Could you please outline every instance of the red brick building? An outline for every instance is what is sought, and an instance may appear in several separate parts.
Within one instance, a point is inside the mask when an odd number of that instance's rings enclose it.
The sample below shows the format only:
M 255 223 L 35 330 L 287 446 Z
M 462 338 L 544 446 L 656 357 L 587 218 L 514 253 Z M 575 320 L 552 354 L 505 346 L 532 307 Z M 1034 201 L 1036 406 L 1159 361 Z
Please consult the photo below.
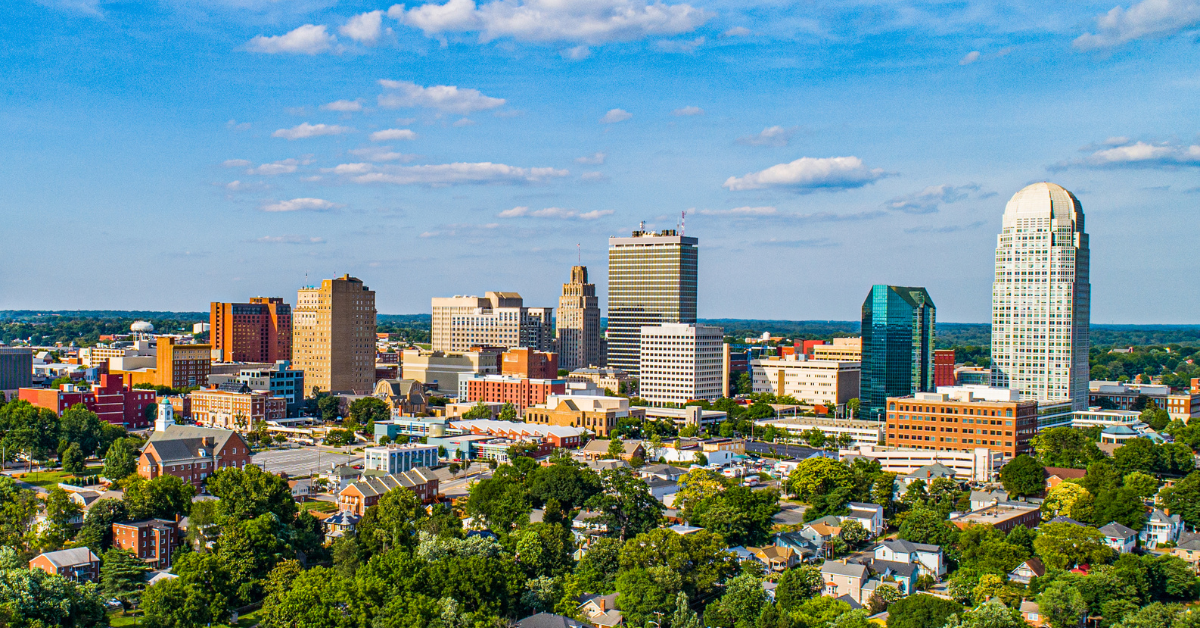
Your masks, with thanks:
M 934 355 L 934 383 L 935 387 L 944 386 L 952 386 L 956 385 L 956 379 L 954 371 L 955 367 L 955 354 L 954 350 L 935 350 Z
M 220 360 L 224 362 L 249 362 L 270 363 L 292 359 L 292 314 L 290 306 L 277 297 L 254 297 L 247 303 L 210 303 L 210 336 L 213 349 L 219 352 Z
M 282 397 L 274 397 L 270 393 L 253 391 L 240 392 L 212 389 L 192 391 L 189 395 L 191 410 L 191 416 L 197 423 L 211 427 L 245 431 L 252 430 L 259 422 L 284 419 L 287 415 L 287 400 Z
M 159 519 L 149 519 L 144 521 L 113 523 L 113 545 L 118 549 L 131 551 L 138 557 L 156 569 L 165 569 L 170 567 L 176 550 L 180 543 L 178 522 Z
M 338 495 L 339 511 L 349 512 L 360 517 L 364 516 L 366 509 L 376 504 L 385 493 L 396 488 L 404 488 L 413 492 L 423 504 L 430 504 L 438 498 L 438 480 L 431 470 L 425 467 L 418 467 L 406 472 L 387 475 L 375 475 L 365 476 L 342 490 Z
M 154 390 L 132 389 L 123 385 L 123 376 L 103 374 L 97 384 L 90 390 L 84 391 L 71 384 L 61 385 L 59 389 L 45 389 L 25 388 L 19 389 L 19 399 L 27 401 L 33 405 L 51 410 L 61 415 L 63 411 L 77 404 L 82 404 L 97 415 L 102 421 L 135 429 L 148 427 L 153 421 L 145 415 L 147 407 L 155 403 L 156 397 Z
M 40 569 L 50 574 L 58 575 L 66 579 L 78 582 L 99 582 L 101 560 L 88 547 L 82 547 L 39 554 L 29 562 L 29 569 Z
M 501 375 L 535 379 L 556 379 L 558 372 L 558 357 L 557 353 L 543 352 L 523 347 L 507 349 L 501 356 Z
M 173 425 L 162 431 L 155 431 L 144 448 L 138 462 L 138 475 L 148 480 L 161 475 L 173 475 L 199 489 L 207 478 L 220 468 L 241 468 L 250 462 L 250 448 L 238 433 L 230 430 L 213 429 L 191 426 Z
M 517 408 L 518 413 L 522 413 L 530 406 L 545 403 L 548 396 L 552 394 L 564 394 L 566 390 L 565 380 L 520 378 L 497 375 L 476 376 L 467 380 L 467 401 L 472 403 L 479 401 L 499 403 L 510 403 Z

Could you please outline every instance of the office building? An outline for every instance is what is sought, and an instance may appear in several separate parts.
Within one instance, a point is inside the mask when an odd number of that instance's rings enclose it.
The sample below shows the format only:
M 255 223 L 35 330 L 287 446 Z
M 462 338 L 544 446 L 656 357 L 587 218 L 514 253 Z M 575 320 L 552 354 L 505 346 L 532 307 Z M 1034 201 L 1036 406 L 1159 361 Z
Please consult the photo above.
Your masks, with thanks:
M 559 363 L 558 354 L 539 351 L 528 348 L 520 347 L 509 349 L 500 356 L 501 368 L 501 375 L 538 379 L 553 379 L 558 377 Z
M 722 383 L 724 379 L 724 333 L 721 327 L 677 323 L 641 327 L 639 358 L 639 396 L 652 404 L 674 403 L 681 404 L 691 400 L 715 400 L 723 396 Z
M 284 360 L 279 360 L 272 367 L 243 369 L 237 375 L 233 377 L 233 381 L 244 384 L 253 391 L 265 393 L 271 396 L 283 398 L 286 403 L 286 412 L 288 417 L 297 417 L 304 404 L 305 376 L 303 371 L 291 368 L 291 362 Z
M 482 401 L 488 403 L 512 404 L 519 415 L 524 413 L 526 408 L 546 402 L 548 396 L 566 392 L 566 381 L 558 379 L 534 379 L 496 375 L 475 375 L 465 379 L 460 379 L 460 399 L 473 403 Z
M 883 420 L 888 397 L 901 397 L 934 390 L 934 349 L 936 308 L 925 288 L 875 285 L 862 306 L 862 336 L 861 417 L 873 420 Z
M 156 339 L 157 344 L 156 367 L 157 373 L 155 377 L 157 385 L 179 388 L 206 385 L 211 366 L 211 344 L 176 344 L 174 338 L 161 336 Z
M 1005 208 L 995 256 L 991 361 L 992 386 L 1019 389 L 1023 399 L 1046 401 L 1070 399 L 1075 410 L 1086 410 L 1089 391 L 1090 262 L 1089 245 L 1081 204 L 1073 194 L 1058 185 L 1042 182 L 1025 187 L 1012 197 Z
M 609 237 L 607 354 L 606 365 L 623 370 L 635 379 L 640 379 L 641 357 L 641 327 L 675 323 L 695 324 L 697 315 L 698 240 L 680 235 L 673 230 L 666 230 L 656 233 L 638 230 L 629 237 Z
M 246 303 L 210 303 L 210 315 L 209 332 L 215 360 L 223 362 L 262 362 L 271 363 L 283 360 L 291 360 L 292 334 L 292 308 L 279 297 L 253 297 Z
M 623 370 L 613 368 L 602 367 L 594 368 L 576 369 L 567 375 L 568 382 L 591 382 L 598 388 L 607 390 L 615 394 L 626 392 L 629 385 L 630 378 Z
M 563 284 L 556 321 L 557 347 L 559 358 L 559 367 L 569 370 L 602 366 L 604 356 L 600 353 L 601 327 L 601 314 L 594 284 L 588 283 L 588 275 L 586 266 L 573 266 L 571 273 L 571 282 Z
M 441 351 L 428 351 L 416 348 L 404 349 L 401 355 L 401 370 L 403 379 L 416 381 L 426 385 L 434 385 L 439 392 L 457 395 L 460 389 L 460 381 L 474 375 L 499 374 L 499 353 L 492 351 L 468 351 L 451 355 Z
M 955 351 L 951 349 L 946 350 L 934 350 L 934 387 L 953 386 L 956 384 L 955 371 Z
M 843 362 L 860 362 L 862 358 L 862 337 L 851 338 L 843 337 L 833 338 L 831 344 L 818 344 L 811 347 L 811 352 L 813 359 Z
M 4 391 L 11 391 L 32 385 L 33 359 L 32 350 L 27 348 L 0 347 L 0 394 Z
M 487 292 L 483 298 L 475 296 L 459 296 L 432 299 L 431 346 L 434 351 L 451 352 L 465 352 L 477 347 L 497 347 L 502 348 L 525 347 L 552 352 L 554 342 L 552 327 L 553 308 L 524 307 L 522 296 L 515 292 Z
M 608 437 L 610 431 L 618 426 L 621 419 L 628 418 L 645 418 L 644 408 L 630 407 L 628 398 L 620 397 L 611 397 L 599 394 L 576 395 L 572 394 L 556 394 L 548 397 L 546 403 L 526 408 L 524 417 L 525 423 L 531 426 L 535 425 L 583 428 L 602 438 Z
M 367 394 L 374 388 L 376 325 L 375 294 L 358 279 L 347 274 L 339 278 L 323 280 L 320 286 L 309 286 L 299 290 L 293 316 L 292 364 L 294 368 L 304 372 L 306 397 L 311 396 L 314 389 L 324 392 L 352 392 L 356 394 Z
M 363 452 L 364 456 L 364 470 L 381 472 L 385 474 L 395 474 L 409 471 L 417 467 L 431 467 L 436 465 L 438 461 L 438 451 L 436 446 L 423 445 L 418 443 L 409 443 L 405 444 L 391 444 L 365 448 Z
M 287 400 L 281 397 L 275 397 L 268 393 L 252 391 L 242 383 L 242 390 L 228 390 L 208 389 L 193 391 L 189 396 L 191 407 L 191 415 L 197 424 L 209 427 L 233 430 L 244 432 L 254 430 L 260 422 L 279 421 L 287 417 Z
M 931 470 L 934 466 L 947 468 L 954 479 L 959 481 L 986 482 L 992 481 L 1001 468 L 1007 461 L 1001 453 L 988 448 L 979 447 L 974 449 L 949 450 L 920 449 L 909 447 L 894 447 L 865 444 L 849 449 L 840 449 L 839 458 L 844 461 L 859 457 L 880 461 L 882 471 L 908 476 L 913 475 L 929 477 L 929 473 L 920 473 L 921 469 Z
M 843 362 L 827 360 L 805 359 L 804 354 L 777 356 L 751 361 L 752 390 L 756 393 L 771 393 L 777 396 L 787 395 L 796 399 L 799 403 L 812 406 L 820 405 L 831 409 L 843 405 L 851 399 L 859 397 L 861 369 L 859 361 Z
M 875 421 L 805 417 L 794 417 L 762 420 L 754 422 L 758 429 L 769 426 L 785 432 L 794 437 L 801 437 L 804 433 L 815 429 L 821 431 L 827 440 L 834 443 L 842 442 L 851 446 L 878 445 L 884 440 L 883 423 Z
M 1006 460 L 1033 450 L 1029 440 L 1038 432 L 1038 403 L 1031 400 L 1020 400 L 1019 392 L 1013 389 L 965 386 L 940 388 L 936 391 L 900 397 L 890 397 L 887 401 L 887 445 L 944 451 L 972 451 L 980 447 L 1002 454 Z

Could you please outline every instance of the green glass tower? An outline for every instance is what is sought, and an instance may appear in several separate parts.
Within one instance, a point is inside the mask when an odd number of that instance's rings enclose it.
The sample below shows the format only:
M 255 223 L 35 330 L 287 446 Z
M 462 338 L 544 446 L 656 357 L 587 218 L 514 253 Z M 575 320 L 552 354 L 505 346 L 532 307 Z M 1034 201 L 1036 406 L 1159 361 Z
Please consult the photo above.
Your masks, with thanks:
M 904 396 L 934 390 L 934 374 L 935 306 L 927 291 L 921 287 L 910 287 L 875 285 L 862 305 L 862 349 L 860 402 L 862 419 L 880 420 L 885 416 L 884 411 L 888 397 Z

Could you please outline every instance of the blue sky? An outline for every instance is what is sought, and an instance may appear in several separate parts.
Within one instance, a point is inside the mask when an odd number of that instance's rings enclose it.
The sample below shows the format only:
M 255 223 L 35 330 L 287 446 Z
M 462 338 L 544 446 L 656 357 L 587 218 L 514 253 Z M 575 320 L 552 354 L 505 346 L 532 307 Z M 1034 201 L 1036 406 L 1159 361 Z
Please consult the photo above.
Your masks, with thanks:
M 1200 0 L 1074 2 L 670 0 L 457 0 L 409 5 L 311 0 L 14 1 L 0 25 L 0 213 L 0 308 L 206 310 L 208 301 L 294 294 L 306 282 L 351 272 L 375 290 L 381 313 L 427 313 L 430 297 L 516 289 L 533 305 L 552 306 L 578 254 L 603 293 L 607 238 L 637 227 L 674 228 L 685 209 L 687 234 L 701 238 L 701 317 L 855 320 L 871 283 L 927 286 L 944 321 L 985 322 L 989 317 L 993 249 L 1006 199 L 1027 183 L 1050 179 L 1074 191 L 1084 204 L 1093 257 L 1093 323 L 1196 323 L 1200 188 Z

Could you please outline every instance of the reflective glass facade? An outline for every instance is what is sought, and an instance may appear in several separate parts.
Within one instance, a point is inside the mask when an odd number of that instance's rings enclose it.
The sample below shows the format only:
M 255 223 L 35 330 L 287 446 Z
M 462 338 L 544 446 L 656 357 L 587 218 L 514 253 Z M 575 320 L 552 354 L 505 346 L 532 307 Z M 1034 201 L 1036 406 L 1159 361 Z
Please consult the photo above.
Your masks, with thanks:
M 879 285 L 874 285 L 862 308 L 862 365 L 860 398 L 862 419 L 882 420 L 888 397 L 902 397 L 934 390 L 934 374 L 935 306 L 925 288 Z

